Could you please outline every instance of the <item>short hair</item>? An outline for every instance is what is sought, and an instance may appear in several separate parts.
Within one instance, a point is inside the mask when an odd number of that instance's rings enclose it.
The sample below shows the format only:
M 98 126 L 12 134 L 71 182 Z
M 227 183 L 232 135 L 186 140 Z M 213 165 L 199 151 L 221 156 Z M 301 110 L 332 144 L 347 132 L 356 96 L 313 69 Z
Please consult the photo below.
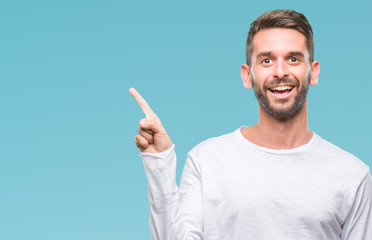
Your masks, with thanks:
M 309 59 L 311 63 L 314 58 L 314 52 L 313 31 L 311 26 L 307 19 L 304 15 L 293 10 L 272 10 L 261 15 L 253 22 L 251 23 L 247 39 L 246 46 L 246 60 L 249 67 L 251 63 L 251 58 L 253 50 L 253 39 L 256 33 L 261 30 L 265 29 L 274 28 L 284 28 L 293 29 L 298 31 L 303 34 L 306 38 L 306 43 L 309 54 Z

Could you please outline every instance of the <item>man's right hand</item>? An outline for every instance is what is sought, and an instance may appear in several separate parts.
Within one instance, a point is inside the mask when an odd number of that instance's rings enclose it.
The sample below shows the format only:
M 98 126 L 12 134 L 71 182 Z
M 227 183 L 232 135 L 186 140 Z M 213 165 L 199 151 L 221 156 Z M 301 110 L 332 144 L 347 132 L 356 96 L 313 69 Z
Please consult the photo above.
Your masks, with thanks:
M 134 88 L 130 88 L 129 91 L 134 98 L 145 114 L 146 118 L 140 120 L 139 124 L 140 126 L 138 130 L 139 134 L 135 136 L 135 142 L 139 150 L 144 153 L 159 153 L 167 150 L 173 146 L 172 142 L 165 130 L 160 120 L 154 112 L 153 112 L 148 104 L 142 97 Z

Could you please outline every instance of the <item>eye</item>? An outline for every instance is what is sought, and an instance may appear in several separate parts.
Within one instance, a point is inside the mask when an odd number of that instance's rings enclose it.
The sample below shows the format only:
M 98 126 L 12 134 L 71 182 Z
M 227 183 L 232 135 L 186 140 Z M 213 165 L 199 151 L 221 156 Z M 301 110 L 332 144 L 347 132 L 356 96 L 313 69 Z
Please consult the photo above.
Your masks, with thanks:
M 269 64 L 273 61 L 271 59 L 267 58 L 265 59 L 264 59 L 260 62 L 265 64 Z
M 290 57 L 289 60 L 290 62 L 294 62 L 294 63 L 299 61 L 299 59 L 295 57 Z

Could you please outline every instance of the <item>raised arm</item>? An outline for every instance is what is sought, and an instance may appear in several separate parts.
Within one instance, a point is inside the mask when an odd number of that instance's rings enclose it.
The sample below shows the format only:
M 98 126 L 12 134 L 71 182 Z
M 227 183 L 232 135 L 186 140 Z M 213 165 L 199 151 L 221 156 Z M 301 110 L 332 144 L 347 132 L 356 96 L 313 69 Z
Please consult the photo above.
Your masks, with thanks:
M 129 91 L 135 99 L 147 117 L 140 121 L 139 133 L 135 138 L 136 144 L 140 151 L 143 162 L 148 183 L 150 210 L 150 231 L 153 240 L 203 240 L 203 212 L 201 179 L 199 166 L 194 162 L 194 158 L 189 154 L 187 159 L 179 190 L 176 181 L 176 156 L 174 146 L 157 116 L 151 109 L 147 103 L 135 89 L 131 88 Z

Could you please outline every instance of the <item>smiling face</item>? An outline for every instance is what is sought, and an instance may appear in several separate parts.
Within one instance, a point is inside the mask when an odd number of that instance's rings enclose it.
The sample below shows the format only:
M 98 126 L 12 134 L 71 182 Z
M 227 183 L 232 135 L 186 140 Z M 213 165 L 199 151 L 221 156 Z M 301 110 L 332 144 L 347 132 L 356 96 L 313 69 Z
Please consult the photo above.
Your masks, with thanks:
M 249 88 L 253 87 L 260 106 L 268 115 L 277 120 L 284 121 L 294 118 L 303 108 L 306 101 L 309 84 L 313 85 L 317 84 L 317 78 L 319 71 L 319 65 L 317 61 L 309 63 L 309 55 L 306 44 L 306 39 L 304 35 L 296 30 L 284 28 L 271 28 L 258 31 L 253 38 L 253 49 L 251 61 L 251 66 L 244 64 L 242 66 L 242 76 L 245 88 Z

